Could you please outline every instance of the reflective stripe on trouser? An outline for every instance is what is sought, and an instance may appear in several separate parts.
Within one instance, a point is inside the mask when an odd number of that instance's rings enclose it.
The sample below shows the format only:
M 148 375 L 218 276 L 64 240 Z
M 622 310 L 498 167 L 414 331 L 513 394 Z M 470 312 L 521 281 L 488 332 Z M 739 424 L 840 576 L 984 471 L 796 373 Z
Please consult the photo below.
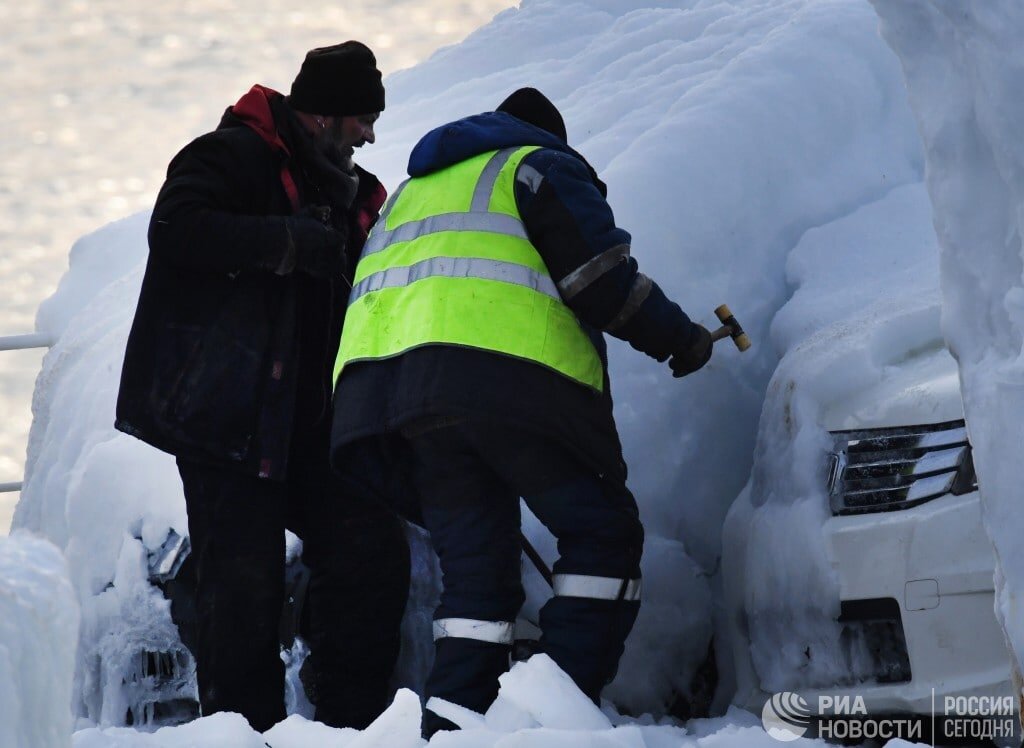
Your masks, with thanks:
M 512 424 L 468 420 L 409 439 L 413 478 L 420 500 L 424 521 L 440 560 L 445 582 L 436 616 L 439 620 L 461 618 L 491 622 L 512 620 L 524 601 L 521 576 L 520 497 L 557 538 L 561 557 L 553 567 L 560 591 L 575 594 L 586 592 L 593 597 L 555 596 L 540 610 L 541 648 L 594 700 L 614 672 L 639 608 L 638 594 L 643 537 L 635 502 L 623 482 L 602 479 L 576 460 L 561 444 Z M 486 710 L 497 691 L 497 678 L 508 665 L 508 646 L 486 641 L 448 636 L 436 640 L 435 664 L 426 685 L 426 696 L 437 696 L 481 712 Z
M 618 601 L 639 601 L 641 593 L 641 579 L 628 579 L 575 574 L 554 574 L 553 579 L 553 591 L 555 596 Z
M 470 639 L 497 644 L 509 645 L 513 642 L 514 622 L 502 621 L 487 621 L 464 618 L 446 618 L 434 620 L 433 625 L 433 637 L 435 641 L 445 638 L 455 638 Z

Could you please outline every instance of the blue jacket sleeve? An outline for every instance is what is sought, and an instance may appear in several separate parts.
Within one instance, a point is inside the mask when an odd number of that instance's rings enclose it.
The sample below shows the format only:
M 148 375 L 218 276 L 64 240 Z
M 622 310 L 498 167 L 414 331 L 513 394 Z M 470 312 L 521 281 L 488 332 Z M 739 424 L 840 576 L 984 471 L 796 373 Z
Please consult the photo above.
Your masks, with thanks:
M 668 299 L 658 285 L 639 272 L 637 262 L 630 254 L 631 235 L 615 225 L 613 213 L 586 164 L 575 156 L 549 149 L 542 149 L 527 155 L 517 170 L 515 192 L 517 204 L 529 237 L 543 259 L 565 302 L 586 326 L 609 333 L 628 342 L 635 348 L 661 361 L 695 341 L 696 327 L 678 305 Z

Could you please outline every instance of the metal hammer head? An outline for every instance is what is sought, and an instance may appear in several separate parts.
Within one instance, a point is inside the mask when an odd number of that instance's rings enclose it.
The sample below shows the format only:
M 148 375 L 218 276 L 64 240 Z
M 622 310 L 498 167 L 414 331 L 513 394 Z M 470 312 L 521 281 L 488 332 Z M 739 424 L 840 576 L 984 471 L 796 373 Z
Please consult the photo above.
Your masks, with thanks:
M 727 336 L 732 338 L 739 351 L 744 352 L 751 347 L 751 341 L 734 316 L 727 305 L 724 304 L 715 309 L 715 314 L 724 326 L 713 334 L 713 338 L 717 340 Z

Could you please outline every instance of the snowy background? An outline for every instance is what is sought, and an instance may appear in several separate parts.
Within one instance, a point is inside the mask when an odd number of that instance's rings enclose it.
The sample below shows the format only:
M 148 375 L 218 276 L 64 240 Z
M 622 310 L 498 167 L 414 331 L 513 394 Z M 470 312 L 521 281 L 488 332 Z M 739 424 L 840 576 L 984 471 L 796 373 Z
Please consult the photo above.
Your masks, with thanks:
M 1021 12 L 1012 0 L 975 5 L 929 0 L 856 0 L 690 1 L 526 0 L 458 45 L 388 79 L 388 114 L 360 160 L 391 186 L 401 179 L 409 148 L 423 132 L 451 118 L 490 109 L 518 85 L 535 85 L 551 95 L 565 115 L 570 139 L 606 179 L 619 224 L 633 232 L 633 255 L 693 317 L 711 326 L 714 306 L 728 302 L 756 344 L 746 355 L 721 345 L 707 368 L 682 382 L 622 343 L 611 346 L 613 388 L 631 479 L 649 535 L 644 561 L 645 604 L 616 681 L 605 694 L 621 710 L 656 715 L 636 721 L 588 708 L 536 658 L 505 677 L 499 706 L 485 718 L 459 715 L 468 730 L 433 741 L 450 746 L 674 745 L 775 746 L 753 715 L 733 710 L 717 720 L 655 725 L 673 691 L 685 692 L 720 617 L 722 526 L 731 505 L 730 524 L 756 523 L 761 541 L 739 562 L 764 575 L 764 600 L 810 601 L 834 584 L 813 534 L 826 512 L 819 485 L 825 431 L 930 410 L 937 420 L 959 416 L 956 363 L 944 349 L 944 332 L 959 359 L 987 516 L 1001 560 L 1001 610 L 1018 652 L 1024 652 L 1024 623 L 1016 608 L 1023 567 L 1013 532 L 1011 450 L 1022 442 L 1012 415 L 1021 411 L 1021 303 L 1019 97 Z M 61 335 L 37 383 L 25 489 L 13 523 L 47 537 L 64 551 L 82 616 L 79 649 L 52 677 L 71 679 L 77 746 L 262 745 L 241 720 L 226 714 L 151 734 L 110 727 L 125 695 L 104 692 L 103 656 L 113 645 L 167 625 L 166 608 L 145 582 L 145 556 L 162 542 L 168 527 L 184 530 L 183 507 L 173 462 L 110 428 L 119 367 L 146 251 L 144 212 L 81 239 L 71 253 L 71 270 L 39 312 L 38 328 Z M 390 711 L 367 732 L 332 731 L 295 716 L 265 736 L 274 748 L 316 745 L 417 746 L 418 702 L 402 692 Z M 755 647 L 763 672 L 786 676 L 785 638 L 821 636 L 834 612 L 807 605 L 805 616 L 765 627 Z M 770 574 L 774 563 L 806 568 L 803 579 Z M 527 529 L 550 559 L 552 548 L 535 524 Z M 531 576 L 529 607 L 539 604 L 543 586 Z M 722 710 L 731 695 L 726 683 L 717 702 Z

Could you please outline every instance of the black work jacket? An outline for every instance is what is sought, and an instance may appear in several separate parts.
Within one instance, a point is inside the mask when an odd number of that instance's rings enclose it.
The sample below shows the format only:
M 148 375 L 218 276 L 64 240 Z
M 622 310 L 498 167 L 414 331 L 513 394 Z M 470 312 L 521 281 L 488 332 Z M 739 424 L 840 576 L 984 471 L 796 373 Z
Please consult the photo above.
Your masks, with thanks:
M 331 282 L 296 273 L 277 275 L 271 270 L 289 249 L 288 216 L 305 205 L 329 205 L 329 198 L 289 145 L 282 119 L 291 116 L 281 95 L 257 85 L 226 113 L 218 129 L 194 140 L 173 158 L 153 212 L 149 232 L 150 251 L 122 371 L 115 427 L 173 455 L 231 467 L 266 478 L 284 479 L 296 450 L 326 453 L 331 411 L 331 381 L 352 267 Z M 348 211 L 332 206 L 336 225 L 348 233 L 347 257 L 355 259 L 384 199 L 384 189 L 374 176 L 356 166 L 360 181 L 356 199 Z

